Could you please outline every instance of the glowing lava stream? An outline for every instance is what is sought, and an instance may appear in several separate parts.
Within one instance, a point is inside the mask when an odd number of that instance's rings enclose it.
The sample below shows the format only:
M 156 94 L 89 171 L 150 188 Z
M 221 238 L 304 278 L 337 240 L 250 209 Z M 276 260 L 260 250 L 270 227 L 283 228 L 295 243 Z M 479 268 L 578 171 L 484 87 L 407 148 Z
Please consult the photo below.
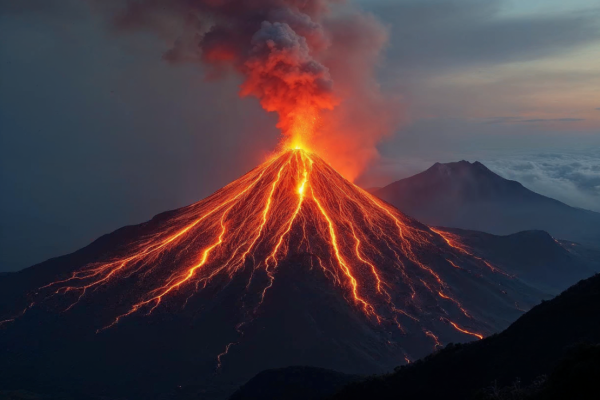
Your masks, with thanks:
M 149 235 L 136 242 L 124 245 L 120 255 L 105 262 L 88 265 L 74 272 L 71 276 L 44 286 L 39 293 L 51 290 L 50 296 L 61 294 L 70 297 L 69 309 L 95 292 L 121 285 L 137 290 L 125 290 L 119 306 L 121 311 L 101 330 L 114 326 L 126 317 L 139 312 L 150 314 L 169 298 L 169 303 L 181 300 L 183 304 L 210 284 L 214 287 L 238 277 L 246 279 L 246 291 L 257 293 L 248 311 L 251 320 L 268 296 L 269 290 L 274 285 L 279 268 L 299 257 L 320 268 L 333 285 L 341 288 L 347 300 L 376 324 L 394 326 L 404 332 L 403 325 L 420 324 L 419 332 L 439 347 L 439 321 L 446 321 L 455 331 L 481 339 L 483 335 L 473 330 L 471 325 L 481 326 L 461 304 L 451 287 L 432 266 L 425 255 L 440 254 L 436 268 L 445 268 L 453 274 L 469 272 L 448 259 L 460 260 L 475 268 L 499 270 L 469 252 L 450 234 L 420 224 L 346 180 L 315 154 L 302 149 L 290 149 L 282 152 L 239 179 L 202 201 L 174 212 L 171 216 L 158 220 Z M 451 321 L 445 307 L 452 311 L 459 320 Z M 240 322 L 240 327 L 250 321 Z

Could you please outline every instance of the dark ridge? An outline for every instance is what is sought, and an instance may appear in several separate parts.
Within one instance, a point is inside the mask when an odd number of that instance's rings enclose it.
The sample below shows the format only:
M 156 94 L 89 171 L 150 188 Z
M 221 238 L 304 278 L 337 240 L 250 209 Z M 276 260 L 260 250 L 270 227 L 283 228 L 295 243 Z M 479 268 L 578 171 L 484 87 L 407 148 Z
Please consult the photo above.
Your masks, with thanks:
M 271 399 L 302 400 L 319 400 L 331 395 L 340 390 L 343 386 L 360 378 L 358 375 L 351 375 L 320 368 L 297 366 L 263 371 L 250 380 L 231 396 L 230 400 L 267 400 Z

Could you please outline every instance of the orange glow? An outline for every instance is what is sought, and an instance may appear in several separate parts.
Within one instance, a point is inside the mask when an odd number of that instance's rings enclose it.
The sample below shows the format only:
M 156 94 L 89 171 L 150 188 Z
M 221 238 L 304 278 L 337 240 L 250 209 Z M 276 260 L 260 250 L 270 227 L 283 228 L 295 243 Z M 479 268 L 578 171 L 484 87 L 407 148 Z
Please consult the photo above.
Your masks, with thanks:
M 291 126 L 285 134 L 284 145 L 287 149 L 296 150 L 301 150 L 310 151 L 310 144 L 314 134 L 317 121 L 317 112 L 309 108 L 303 111 L 295 111 L 293 116 L 289 117 L 292 122 L 290 122 Z
M 112 327 L 133 314 L 149 315 L 163 304 L 179 301 L 184 304 L 205 288 L 224 280 L 245 279 L 246 291 L 256 294 L 256 301 L 248 305 L 249 320 L 241 321 L 236 329 L 241 338 L 244 326 L 251 322 L 268 298 L 280 270 L 303 256 L 310 268 L 318 270 L 343 292 L 347 301 L 373 323 L 385 329 L 396 329 L 404 333 L 407 326 L 420 325 L 419 332 L 440 347 L 441 342 L 434 322 L 443 317 L 456 331 L 480 338 L 484 335 L 460 327 L 465 322 L 481 326 L 463 306 L 442 276 L 449 271 L 455 274 L 465 270 L 448 260 L 461 258 L 472 265 L 486 262 L 470 253 L 447 233 L 418 224 L 392 207 L 346 180 L 317 155 L 302 148 L 284 150 L 249 173 L 200 202 L 184 208 L 164 220 L 149 234 L 138 241 L 124 245 L 120 255 L 106 261 L 88 265 L 76 271 L 71 276 L 40 288 L 70 297 L 69 309 L 100 289 L 126 282 L 135 282 L 138 289 L 122 302 L 115 316 L 101 330 Z M 219 366 L 222 359 L 237 342 L 230 342 L 218 357 Z M 447 310 L 451 310 L 461 322 L 449 321 Z M 432 254 L 440 260 L 433 265 L 430 260 Z M 438 310 L 435 318 L 430 310 Z M 440 234 L 445 240 L 440 244 Z

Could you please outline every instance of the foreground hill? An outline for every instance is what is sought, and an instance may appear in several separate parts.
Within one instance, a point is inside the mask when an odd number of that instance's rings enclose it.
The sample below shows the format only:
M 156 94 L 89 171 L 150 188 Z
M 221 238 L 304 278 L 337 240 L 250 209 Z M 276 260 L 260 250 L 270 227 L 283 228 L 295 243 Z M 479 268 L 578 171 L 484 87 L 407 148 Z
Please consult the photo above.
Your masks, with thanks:
M 232 396 L 229 400 L 267 400 L 271 399 L 300 400 L 317 400 L 332 395 L 349 383 L 362 378 L 358 375 L 352 375 L 324 369 L 311 367 L 287 367 L 285 368 L 264 371 L 260 373 L 243 386 Z
M 600 247 L 600 213 L 571 207 L 563 203 L 528 190 L 518 182 L 505 179 L 496 174 L 479 162 L 460 161 L 446 164 L 437 163 L 427 170 L 411 177 L 397 181 L 372 192 L 377 196 L 426 224 L 477 230 L 503 235 L 526 230 L 544 230 L 557 238 L 569 240 L 592 246 Z

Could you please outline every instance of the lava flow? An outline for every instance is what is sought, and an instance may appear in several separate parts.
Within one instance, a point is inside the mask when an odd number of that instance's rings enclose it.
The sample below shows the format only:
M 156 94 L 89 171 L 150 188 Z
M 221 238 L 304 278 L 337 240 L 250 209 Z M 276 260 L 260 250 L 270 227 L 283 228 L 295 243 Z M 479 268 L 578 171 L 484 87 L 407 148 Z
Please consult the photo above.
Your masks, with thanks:
M 471 327 L 483 327 L 462 304 L 460 297 L 442 277 L 446 274 L 470 273 L 469 269 L 500 271 L 484 260 L 471 254 L 445 232 L 433 230 L 405 216 L 396 209 L 359 188 L 344 178 L 313 152 L 299 148 L 285 150 L 206 199 L 178 211 L 158 224 L 150 234 L 135 242 L 127 244 L 121 254 L 107 261 L 85 266 L 64 279 L 53 282 L 41 288 L 40 295 L 65 295 L 71 300 L 66 310 L 71 309 L 84 299 L 123 282 L 134 282 L 136 290 L 120 296 L 119 311 L 100 330 L 111 328 L 133 314 L 151 314 L 162 304 L 179 302 L 183 305 L 208 286 L 221 284 L 241 275 L 247 277 L 246 285 L 249 320 L 239 322 L 238 331 L 258 314 L 277 278 L 279 270 L 295 262 L 321 271 L 334 287 L 339 288 L 348 302 L 375 324 L 404 332 L 416 329 L 436 346 L 440 345 L 436 332 L 441 324 L 463 334 L 481 339 L 484 334 Z

